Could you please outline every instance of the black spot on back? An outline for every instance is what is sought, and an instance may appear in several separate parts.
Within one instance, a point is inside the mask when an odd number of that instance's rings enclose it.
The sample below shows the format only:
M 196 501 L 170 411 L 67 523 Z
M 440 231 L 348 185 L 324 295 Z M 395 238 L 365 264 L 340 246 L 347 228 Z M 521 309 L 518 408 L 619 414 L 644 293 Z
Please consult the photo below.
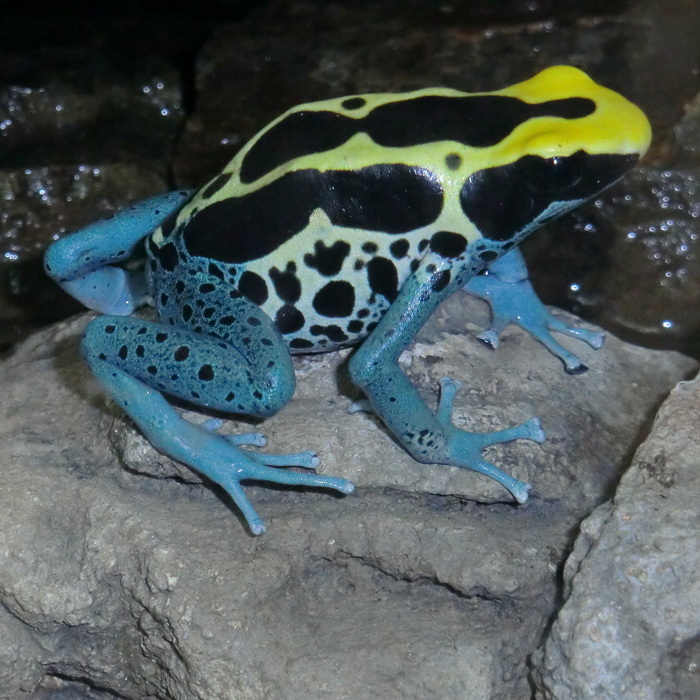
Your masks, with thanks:
M 448 231 L 440 231 L 431 236 L 430 243 L 431 250 L 446 258 L 454 258 L 464 253 L 466 249 L 468 241 L 463 235 Z
M 446 156 L 445 161 L 447 167 L 451 170 L 457 170 L 460 166 L 462 162 L 461 156 L 457 153 L 451 153 Z
M 305 321 L 303 314 L 297 308 L 291 304 L 286 304 L 277 311 L 274 322 L 281 334 L 286 334 L 293 333 L 303 328 Z
M 410 99 L 404 99 L 377 106 L 361 119 L 351 117 L 328 111 L 304 111 L 294 112 L 261 135 L 245 156 L 240 175 L 242 183 L 251 183 L 281 165 L 304 155 L 325 151 L 342 145 L 357 133 L 364 132 L 379 146 L 400 148 L 438 141 L 455 141 L 470 147 L 488 147 L 499 143 L 521 123 L 538 116 L 549 116 L 571 119 L 585 117 L 595 111 L 595 104 L 591 99 L 575 97 L 531 104 L 516 98 L 497 95 L 443 96 L 427 95 Z
M 393 242 L 390 246 L 390 251 L 392 255 L 395 259 L 400 259 L 406 256 L 410 246 L 409 242 L 405 239 L 400 239 Z
M 244 296 L 257 305 L 262 305 L 268 299 L 268 290 L 264 279 L 257 274 L 251 271 L 247 271 L 242 274 L 238 284 L 238 291 Z
M 227 184 L 231 179 L 232 175 L 229 173 L 223 173 L 217 177 L 199 193 L 200 197 L 205 199 L 209 198 L 215 194 Z
M 179 259 L 176 247 L 171 241 L 160 248 L 156 248 L 156 254 L 163 269 L 170 271 L 174 270 L 178 263 Z
M 397 270 L 393 262 L 383 257 L 375 257 L 368 262 L 367 266 L 368 282 L 373 293 L 383 295 L 389 302 L 393 302 L 398 293 L 398 275 Z
M 247 194 L 211 204 L 189 219 L 183 229 L 183 240 L 189 254 L 231 264 L 243 263 L 260 258 L 272 252 L 305 228 L 313 211 L 321 207 L 334 225 L 393 234 L 402 234 L 432 223 L 441 212 L 443 201 L 443 189 L 430 172 L 422 168 L 397 164 L 380 164 L 354 171 L 319 171 L 311 169 L 289 172 L 265 187 Z
M 304 256 L 304 263 L 311 268 L 317 269 L 319 273 L 325 276 L 332 276 L 336 275 L 341 271 L 343 263 L 350 251 L 350 245 L 344 241 L 336 241 L 332 246 L 327 247 L 323 241 L 319 240 L 314 243 L 314 254 L 308 253 Z
M 355 295 L 353 285 L 346 281 L 332 281 L 322 287 L 315 295 L 312 304 L 315 310 L 320 314 L 327 317 L 347 317 L 352 313 L 355 301 Z
M 341 104 L 342 107 L 349 110 L 353 110 L 358 109 L 366 105 L 366 101 L 363 97 L 354 97 L 352 98 L 348 98 L 342 101 Z
M 291 271 L 289 264 L 285 272 L 280 272 L 276 267 L 272 267 L 269 272 L 270 279 L 271 279 L 278 297 L 284 301 L 293 304 L 301 297 L 301 284 L 294 271 Z

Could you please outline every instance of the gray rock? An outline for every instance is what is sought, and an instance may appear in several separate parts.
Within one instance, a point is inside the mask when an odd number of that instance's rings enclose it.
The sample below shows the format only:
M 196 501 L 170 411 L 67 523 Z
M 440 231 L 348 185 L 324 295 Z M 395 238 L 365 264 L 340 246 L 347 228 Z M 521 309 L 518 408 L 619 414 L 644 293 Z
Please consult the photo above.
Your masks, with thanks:
M 354 393 L 345 376 L 346 353 L 298 359 L 298 393 L 291 405 L 261 426 L 227 420 L 223 432 L 261 430 L 269 437 L 268 451 L 316 448 L 322 458 L 321 470 L 353 479 L 359 488 L 354 496 L 248 486 L 247 491 L 269 528 L 264 537 L 251 538 L 226 496 L 152 450 L 105 397 L 77 354 L 85 316 L 35 335 L 0 364 L 0 384 L 4 398 L 0 428 L 0 533 L 0 635 L 0 698 L 91 697 L 100 691 L 126 698 L 239 699 L 484 697 L 517 700 L 531 697 L 527 659 L 536 648 L 557 605 L 557 573 L 578 522 L 607 496 L 664 395 L 696 366 L 685 357 L 628 346 L 610 337 L 600 352 L 575 346 L 592 371 L 574 378 L 564 374 L 558 361 L 517 328 L 507 330 L 497 353 L 477 341 L 473 332 L 487 323 L 482 303 L 459 294 L 439 309 L 401 361 L 428 403 L 437 400 L 437 378 L 448 373 L 465 381 L 456 403 L 455 422 L 471 430 L 494 430 L 539 414 L 549 438 L 542 446 L 520 441 L 490 450 L 488 456 L 501 467 L 535 484 L 530 503 L 518 507 L 499 486 L 471 472 L 412 463 L 372 415 L 346 413 Z
M 613 502 L 602 505 L 581 525 L 581 533 L 564 571 L 567 598 L 539 658 L 539 697 L 549 700 L 687 700 L 700 697 L 700 560 L 700 505 L 700 434 L 700 379 L 679 384 L 660 410 L 651 433 L 635 455 L 633 465 L 623 476 Z

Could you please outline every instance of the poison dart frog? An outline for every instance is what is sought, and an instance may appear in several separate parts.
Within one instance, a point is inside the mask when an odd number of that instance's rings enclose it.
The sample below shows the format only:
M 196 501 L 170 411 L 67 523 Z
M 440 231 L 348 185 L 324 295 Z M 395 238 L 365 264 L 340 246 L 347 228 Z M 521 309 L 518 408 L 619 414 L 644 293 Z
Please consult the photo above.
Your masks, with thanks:
M 589 199 L 619 179 L 648 150 L 651 134 L 648 120 L 636 106 L 571 66 L 547 68 L 529 80 L 494 92 L 466 93 L 443 87 L 393 94 L 363 94 L 300 105 L 287 111 L 255 135 L 220 173 L 197 192 L 181 191 L 154 197 L 53 243 L 45 255 L 45 269 L 70 295 L 103 314 L 88 324 L 82 343 L 83 356 L 99 380 L 158 450 L 187 464 L 224 488 L 240 509 L 254 535 L 266 529 L 241 488 L 243 479 L 328 488 L 349 494 L 355 487 L 346 480 L 312 473 L 319 461 L 314 451 L 274 456 L 240 447 L 263 442 L 259 434 L 225 438 L 181 418 L 162 396 L 167 394 L 213 410 L 267 418 L 289 402 L 296 386 L 291 354 L 324 352 L 362 343 L 348 364 L 352 380 L 364 390 L 375 412 L 404 448 L 419 462 L 456 466 L 484 473 L 501 483 L 522 504 L 531 488 L 484 460 L 481 453 L 486 446 L 522 438 L 539 442 L 545 438 L 537 418 L 499 432 L 473 435 L 451 423 L 452 402 L 460 383 L 443 377 L 436 411 L 427 407 L 398 365 L 398 358 L 441 301 L 459 290 L 485 298 L 491 304 L 493 324 L 480 338 L 496 346 L 501 329 L 516 321 L 563 360 L 571 374 L 585 369 L 581 361 L 551 338 L 552 329 L 600 347 L 602 335 L 566 326 L 551 316 L 532 291 L 518 245 L 536 227 Z M 115 265 L 142 251 L 145 240 L 145 274 Z M 128 317 L 137 306 L 151 301 L 160 321 Z M 296 465 L 311 470 L 301 473 L 279 468 Z

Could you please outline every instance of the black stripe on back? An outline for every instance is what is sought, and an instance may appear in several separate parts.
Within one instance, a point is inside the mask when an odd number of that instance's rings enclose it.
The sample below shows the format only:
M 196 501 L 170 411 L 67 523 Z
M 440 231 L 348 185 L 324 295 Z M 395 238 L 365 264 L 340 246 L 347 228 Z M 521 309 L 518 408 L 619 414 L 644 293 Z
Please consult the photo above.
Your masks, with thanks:
M 313 169 L 290 172 L 261 189 L 242 196 L 213 203 L 195 214 L 183 227 L 183 236 L 186 249 L 192 255 L 234 264 L 247 262 L 267 255 L 305 228 L 313 211 L 321 207 L 334 225 L 393 234 L 402 234 L 432 223 L 441 212 L 443 201 L 443 189 L 429 170 L 398 164 L 381 164 L 354 171 L 320 171 Z
M 437 141 L 452 140 L 471 147 L 488 147 L 499 143 L 519 125 L 532 118 L 546 116 L 574 119 L 584 117 L 595 111 L 595 103 L 590 99 L 577 97 L 532 104 L 512 97 L 492 95 L 453 97 L 430 95 L 383 104 L 373 109 L 363 118 L 358 119 L 329 111 L 302 111 L 293 113 L 263 134 L 244 157 L 240 174 L 242 183 L 251 183 L 277 167 L 296 158 L 336 148 L 358 133 L 365 132 L 380 146 L 393 147 L 408 147 Z

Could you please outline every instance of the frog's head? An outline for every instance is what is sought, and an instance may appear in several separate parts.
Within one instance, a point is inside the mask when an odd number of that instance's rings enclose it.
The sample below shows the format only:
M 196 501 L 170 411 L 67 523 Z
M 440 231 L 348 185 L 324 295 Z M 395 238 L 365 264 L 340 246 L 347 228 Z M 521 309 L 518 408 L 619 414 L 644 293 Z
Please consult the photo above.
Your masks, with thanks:
M 476 170 L 465 182 L 460 194 L 462 209 L 486 238 L 502 241 L 519 239 L 544 222 L 579 205 L 615 182 L 645 154 L 651 141 L 651 130 L 648 120 L 640 109 L 617 93 L 597 84 L 580 70 L 565 65 L 544 70 L 529 80 L 502 90 L 498 94 L 516 98 L 531 105 L 542 105 L 540 112 L 519 125 L 490 154 L 488 167 Z

